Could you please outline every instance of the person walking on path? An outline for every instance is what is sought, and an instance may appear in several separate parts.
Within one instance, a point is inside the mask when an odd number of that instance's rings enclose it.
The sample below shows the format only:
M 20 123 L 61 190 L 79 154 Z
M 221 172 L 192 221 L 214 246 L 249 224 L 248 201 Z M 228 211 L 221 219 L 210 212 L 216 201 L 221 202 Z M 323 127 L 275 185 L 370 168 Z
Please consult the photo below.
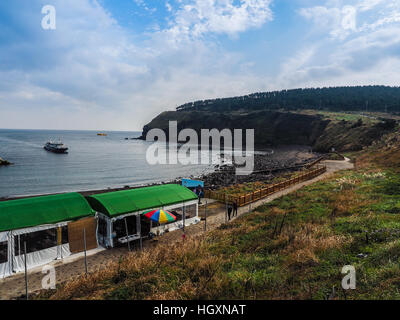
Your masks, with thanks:
M 237 203 L 235 200 L 233 203 L 233 216 L 237 216 L 238 212 L 238 208 Z
M 231 215 L 233 208 L 231 204 L 228 204 L 228 221 L 232 220 L 231 219 Z

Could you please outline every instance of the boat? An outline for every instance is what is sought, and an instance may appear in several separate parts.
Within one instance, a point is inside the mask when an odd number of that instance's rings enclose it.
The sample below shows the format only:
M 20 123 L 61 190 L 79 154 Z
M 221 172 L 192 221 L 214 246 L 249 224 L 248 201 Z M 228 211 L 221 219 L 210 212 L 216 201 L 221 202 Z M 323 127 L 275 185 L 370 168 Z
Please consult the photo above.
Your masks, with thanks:
M 107 136 L 107 134 L 105 133 L 97 133 L 98 136 Z
M 67 153 L 68 147 L 67 147 L 60 141 L 57 143 L 49 141 L 49 142 L 46 143 L 44 147 L 45 150 L 56 153 Z

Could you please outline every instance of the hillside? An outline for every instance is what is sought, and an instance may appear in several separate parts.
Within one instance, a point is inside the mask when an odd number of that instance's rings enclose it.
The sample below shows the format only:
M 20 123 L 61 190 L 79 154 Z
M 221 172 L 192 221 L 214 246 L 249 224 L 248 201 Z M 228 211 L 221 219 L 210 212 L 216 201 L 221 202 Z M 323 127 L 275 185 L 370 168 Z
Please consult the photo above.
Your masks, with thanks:
M 145 136 L 150 129 L 155 128 L 160 128 L 165 132 L 168 139 L 168 128 L 169 122 L 174 120 L 178 122 L 178 130 L 186 128 L 192 128 L 198 133 L 199 138 L 201 129 L 209 129 L 216 128 L 220 130 L 227 128 L 231 130 L 251 128 L 255 130 L 255 142 L 258 147 L 283 144 L 294 144 L 309 145 L 313 144 L 322 133 L 329 122 L 318 116 L 266 111 L 243 113 L 223 113 L 188 111 L 184 111 L 178 112 L 170 111 L 164 112 L 155 118 L 148 124 L 144 127 L 142 135 Z
M 198 239 L 188 239 L 184 245 L 180 243 L 166 247 L 160 247 L 139 253 L 133 253 L 115 262 L 103 270 L 74 280 L 61 286 L 58 290 L 45 292 L 38 298 L 45 299 L 354 299 L 399 299 L 400 257 L 400 244 L 398 238 L 400 234 L 400 166 L 400 134 L 391 132 L 365 150 L 348 155 L 355 160 L 355 170 L 337 172 L 333 176 L 262 206 L 228 224 L 223 224 L 216 230 L 206 233 Z M 357 273 L 356 290 L 341 290 L 342 271 L 343 265 L 353 265 Z
M 189 128 L 195 129 L 199 133 L 201 129 L 255 129 L 255 144 L 257 148 L 289 144 L 307 145 L 314 147 L 315 151 L 328 152 L 332 147 L 339 151 L 355 151 L 369 145 L 384 134 L 393 130 L 400 117 L 400 87 L 374 86 L 358 86 L 356 87 L 342 87 L 298 89 L 256 93 L 239 97 L 204 100 L 183 104 L 174 111 L 163 112 L 143 127 L 141 139 L 145 139 L 147 132 L 154 128 L 163 129 L 168 139 L 168 121 L 178 121 L 178 130 Z
M 308 109 L 338 111 L 365 111 L 400 112 L 400 87 L 376 86 L 357 86 L 353 87 L 312 88 L 287 90 L 268 92 L 260 92 L 237 97 L 203 100 L 187 103 L 177 107 L 177 111 L 199 111 L 228 112 L 242 110 L 250 111 L 259 110 L 299 110 Z
M 389 119 L 374 119 L 358 114 L 347 115 L 343 114 L 342 119 L 338 120 L 329 113 L 312 111 L 314 113 L 307 114 L 295 112 L 282 112 L 265 110 L 250 112 L 227 112 L 223 113 L 204 111 L 166 111 L 157 116 L 148 124 L 143 127 L 142 138 L 146 137 L 148 131 L 154 128 L 163 129 L 168 139 L 168 129 L 169 121 L 178 121 L 178 130 L 186 128 L 192 128 L 199 134 L 201 129 L 210 129 L 215 128 L 219 130 L 226 129 L 255 129 L 255 144 L 257 148 L 280 145 L 295 144 L 313 146 L 316 151 L 327 152 L 333 147 L 339 151 L 355 151 L 367 146 L 387 132 L 394 130 L 397 121 Z

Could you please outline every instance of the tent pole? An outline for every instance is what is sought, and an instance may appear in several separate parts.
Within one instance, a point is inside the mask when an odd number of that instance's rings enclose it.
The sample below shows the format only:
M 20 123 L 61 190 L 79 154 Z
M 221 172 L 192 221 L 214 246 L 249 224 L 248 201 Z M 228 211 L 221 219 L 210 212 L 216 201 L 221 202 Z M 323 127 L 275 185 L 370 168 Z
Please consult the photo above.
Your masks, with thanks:
M 25 275 L 25 279 L 26 295 L 26 300 L 30 299 L 28 297 L 28 281 L 27 268 L 26 251 L 26 241 L 24 241 L 24 259 Z
M 186 216 L 185 218 L 186 214 L 186 208 L 184 203 L 183 210 L 183 232 L 185 232 L 185 222 Z
M 107 220 L 108 226 L 108 232 L 110 243 L 110 247 L 112 248 L 114 247 L 114 243 L 112 235 L 113 224 L 113 220 L 109 219 L 111 220 Z
M 63 259 L 62 240 L 62 228 L 60 225 L 58 229 L 59 235 L 59 244 L 60 250 L 61 260 Z
M 8 260 L 7 262 L 9 270 L 8 273 L 11 273 L 12 271 L 12 266 L 11 261 L 13 260 L 12 256 L 13 257 L 11 250 L 11 241 L 12 233 L 10 230 L 7 234 L 7 250 Z
M 127 240 L 128 250 L 131 251 L 129 240 L 129 236 L 127 223 L 126 216 L 124 219 L 125 223 L 126 235 Z
M 15 237 L 12 231 L 10 231 L 9 245 L 10 259 L 10 265 L 11 269 L 10 272 L 13 273 L 14 271 L 14 267 L 15 249 L 14 243 L 15 241 Z
M 141 225 L 141 218 L 140 214 L 138 215 L 137 216 L 137 221 L 139 222 L 138 224 L 139 228 L 140 244 L 140 250 L 144 249 L 143 248 L 142 244 L 142 240 Z

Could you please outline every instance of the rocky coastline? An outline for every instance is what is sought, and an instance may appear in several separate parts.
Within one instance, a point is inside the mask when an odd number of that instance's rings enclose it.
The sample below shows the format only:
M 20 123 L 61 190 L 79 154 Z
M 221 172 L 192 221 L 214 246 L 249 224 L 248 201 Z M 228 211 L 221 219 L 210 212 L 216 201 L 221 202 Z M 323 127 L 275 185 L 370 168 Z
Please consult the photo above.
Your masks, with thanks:
M 7 166 L 12 164 L 12 163 L 8 161 L 3 159 L 0 157 L 0 166 Z
M 271 181 L 282 174 L 299 170 L 303 168 L 305 164 L 309 163 L 320 157 L 320 154 L 311 152 L 309 147 L 303 146 L 284 146 L 279 149 L 272 155 L 266 152 L 260 152 L 255 154 L 254 161 L 254 170 L 253 174 L 240 176 L 235 174 L 236 164 L 232 164 L 226 159 L 220 164 L 214 166 L 214 171 L 198 176 L 178 177 L 172 180 L 141 185 L 131 186 L 128 185 L 117 188 L 106 188 L 98 190 L 93 190 L 77 191 L 84 196 L 87 196 L 100 193 L 125 190 L 133 189 L 150 186 L 171 183 L 176 183 L 180 184 L 182 178 L 189 178 L 204 181 L 205 187 L 208 189 L 214 190 L 235 184 L 259 181 L 267 182 Z M 33 196 L 24 196 L 20 197 L 14 197 L 0 198 L 1 201 L 32 197 Z
M 272 182 L 273 179 L 285 173 L 297 171 L 303 169 L 305 165 L 310 163 L 319 158 L 321 154 L 308 151 L 305 147 L 298 147 L 299 149 L 291 149 L 288 146 L 286 152 L 280 152 L 278 156 L 263 154 L 254 154 L 254 168 L 253 173 L 246 175 L 236 175 L 236 169 L 237 165 L 233 164 L 227 164 L 217 165 L 214 172 L 200 176 L 199 179 L 203 181 L 207 189 L 215 190 L 223 187 L 227 187 L 232 185 L 253 182 Z

